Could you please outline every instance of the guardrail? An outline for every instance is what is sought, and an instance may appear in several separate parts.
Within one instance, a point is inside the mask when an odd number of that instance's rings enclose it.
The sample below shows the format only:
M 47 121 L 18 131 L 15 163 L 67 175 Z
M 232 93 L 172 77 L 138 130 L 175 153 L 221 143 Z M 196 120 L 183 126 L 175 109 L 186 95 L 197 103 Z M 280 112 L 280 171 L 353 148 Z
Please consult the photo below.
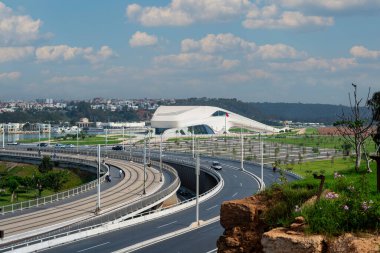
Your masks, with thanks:
M 195 201 L 195 197 L 164 208 L 152 210 L 135 215 L 131 216 L 125 215 L 125 209 L 121 210 L 116 213 L 110 215 L 109 217 L 113 217 L 113 220 L 107 220 L 107 218 L 102 218 L 101 223 L 98 219 L 96 224 L 88 224 L 88 226 L 83 227 L 74 229 L 73 226 L 66 227 L 69 231 L 61 233 L 57 232 L 53 235 L 45 235 L 41 238 L 0 249 L 0 252 L 11 251 L 37 244 L 42 243 L 61 238 L 81 233 L 87 232 L 93 235 L 97 233 L 91 233 L 91 232 L 105 225 L 115 224 L 121 221 L 128 219 L 128 221 L 138 220 L 140 218 L 148 217 L 148 215 L 153 215 L 157 213 L 163 212 L 183 206 L 187 206 L 185 208 L 193 202 Z M 201 165 L 201 170 L 206 171 L 216 178 L 218 182 L 216 186 L 200 195 L 200 199 L 204 199 L 207 198 L 207 195 L 213 192 L 217 191 L 222 187 L 223 183 L 223 179 L 219 173 L 206 167 Z M 173 158 L 174 159 L 167 159 L 173 162 L 177 162 L 191 166 L 195 166 L 194 162 L 189 162 L 185 160 Z M 176 174 L 177 176 L 177 172 L 170 166 L 163 164 L 163 168 L 164 168 Z M 157 193 L 159 195 L 166 196 L 169 187 Z M 170 185 L 177 185 L 173 190 L 179 189 L 178 188 L 177 180 Z M 141 159 L 133 157 L 133 161 L 137 162 Z M 157 196 L 150 200 L 156 199 L 156 202 L 161 199 Z M 152 164 L 154 165 L 158 165 L 158 162 L 153 161 Z M 134 208 L 127 207 L 131 213 Z M 150 202 L 152 201 L 146 201 L 146 204 Z M 95 221 L 96 218 L 91 221 L 96 222 Z
M 11 213 L 34 207 L 36 207 L 71 197 L 82 193 L 91 190 L 97 186 L 97 180 L 93 180 L 93 181 L 69 190 L 57 193 L 52 195 L 41 197 L 27 201 L 17 202 L 13 204 L 8 205 L 0 206 L 0 211 L 2 215 L 7 213 Z M 55 156 L 51 161 L 70 162 L 84 164 L 93 167 L 97 168 L 98 165 L 97 162 L 91 161 L 86 159 L 82 159 L 62 156 Z M 0 156 L 20 157 L 42 159 L 42 157 L 36 154 L 32 154 L 16 152 L 6 152 L 0 151 Z M 101 164 L 101 169 L 104 174 L 100 179 L 100 183 L 103 183 L 105 181 L 105 177 L 108 171 L 108 167 L 104 164 Z

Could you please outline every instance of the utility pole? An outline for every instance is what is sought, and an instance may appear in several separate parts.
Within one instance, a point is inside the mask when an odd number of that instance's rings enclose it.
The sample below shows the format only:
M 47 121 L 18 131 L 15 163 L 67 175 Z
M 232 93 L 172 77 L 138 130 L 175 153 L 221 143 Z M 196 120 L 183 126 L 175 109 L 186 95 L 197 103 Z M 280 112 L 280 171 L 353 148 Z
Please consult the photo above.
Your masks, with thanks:
M 38 136 L 38 140 L 40 144 L 41 138 L 41 125 L 39 122 L 38 129 L 39 127 Z
M 77 154 L 79 154 L 79 128 L 77 125 L 77 133 L 76 140 L 77 144 L 76 145 L 77 149 L 76 147 L 77 151 Z
M 199 185 L 200 167 L 200 161 L 199 152 L 197 152 L 196 157 L 196 223 L 198 227 L 200 225 L 199 218 Z
M 49 120 L 48 131 L 48 145 L 50 146 L 51 132 L 51 125 Z
M 94 212 L 99 213 L 100 211 L 101 206 L 100 197 L 100 175 L 101 161 L 100 148 L 100 144 L 98 144 L 97 151 L 98 161 L 97 178 L 98 187 L 97 188 L 97 204 L 96 211 Z
M 5 149 L 5 128 L 3 123 L 2 128 L 2 148 Z
M 148 161 L 150 165 L 151 162 L 151 151 L 150 147 L 151 141 L 151 129 L 149 129 L 148 142 Z
M 147 194 L 146 193 L 146 139 L 144 136 L 144 145 L 143 160 L 143 166 L 144 172 L 143 170 L 144 175 L 143 190 L 143 195 Z
M 108 150 L 107 149 L 108 137 L 107 133 L 108 135 L 108 130 L 106 127 L 105 132 L 105 147 L 106 155 L 107 157 Z
M 242 127 L 240 127 L 241 131 L 240 130 L 241 144 L 241 170 L 244 171 L 244 141 L 242 131 Z
M 160 181 L 161 183 L 163 179 L 162 164 L 162 145 L 163 137 L 163 133 L 161 134 L 160 143 L 160 155 L 159 153 L 160 157 L 160 171 L 161 175 L 160 177 Z
M 129 138 L 128 139 L 129 149 L 129 153 L 130 161 L 132 161 L 132 144 L 130 138 L 131 134 L 130 133 L 130 129 L 128 129 L 128 134 Z

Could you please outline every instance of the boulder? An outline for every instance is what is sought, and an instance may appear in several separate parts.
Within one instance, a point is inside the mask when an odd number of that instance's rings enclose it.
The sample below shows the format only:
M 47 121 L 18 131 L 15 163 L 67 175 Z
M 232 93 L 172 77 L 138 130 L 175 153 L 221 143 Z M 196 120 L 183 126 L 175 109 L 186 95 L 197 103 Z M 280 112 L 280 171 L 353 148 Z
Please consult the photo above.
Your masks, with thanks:
M 328 252 L 331 253 L 343 253 L 347 252 L 354 253 L 369 253 L 380 252 L 380 237 L 376 235 L 364 234 L 359 237 L 352 235 L 354 234 L 347 233 L 333 240 L 329 243 L 329 247 Z
M 298 232 L 289 230 L 284 228 L 275 228 L 263 234 L 261 242 L 263 248 L 263 252 L 280 253 L 313 253 L 324 252 L 326 249 L 325 242 L 323 236 L 319 235 L 315 235 L 307 236 L 302 232 Z

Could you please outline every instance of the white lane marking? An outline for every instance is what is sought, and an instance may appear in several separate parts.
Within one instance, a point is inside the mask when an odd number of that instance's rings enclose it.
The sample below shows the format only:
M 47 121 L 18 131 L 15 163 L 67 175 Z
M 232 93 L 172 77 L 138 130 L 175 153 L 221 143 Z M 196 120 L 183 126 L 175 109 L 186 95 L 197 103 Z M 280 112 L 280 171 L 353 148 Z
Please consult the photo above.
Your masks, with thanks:
M 110 243 L 111 242 L 106 242 L 104 243 L 90 247 L 82 250 L 77 251 L 77 252 L 81 252 L 89 250 L 97 247 L 105 245 Z
M 156 227 L 158 228 L 161 228 L 175 223 L 178 221 L 174 221 L 169 223 Z
M 242 183 L 240 183 L 240 187 L 242 187 Z
M 236 178 L 238 177 L 236 175 L 232 175 Z
M 208 211 L 216 207 L 218 207 L 218 205 L 214 205 L 216 206 L 213 206 L 209 208 L 205 209 Z
M 207 252 L 205 253 L 212 253 L 217 252 L 217 248 L 214 249 Z
M 234 197 L 239 193 L 237 192 L 233 194 L 232 197 Z

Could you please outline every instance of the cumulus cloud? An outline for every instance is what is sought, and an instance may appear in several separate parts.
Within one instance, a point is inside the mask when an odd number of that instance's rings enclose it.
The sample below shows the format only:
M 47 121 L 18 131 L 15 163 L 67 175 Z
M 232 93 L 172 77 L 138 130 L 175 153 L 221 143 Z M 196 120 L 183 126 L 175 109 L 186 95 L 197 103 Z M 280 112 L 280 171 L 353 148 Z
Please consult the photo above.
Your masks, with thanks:
M 235 83 L 238 82 L 245 82 L 260 79 L 268 79 L 273 78 L 272 74 L 264 70 L 260 69 L 250 69 L 250 70 L 240 73 L 231 73 L 227 75 L 222 75 L 221 78 L 223 81 Z
M 246 51 L 250 51 L 254 50 L 256 46 L 254 42 L 249 42 L 245 40 L 230 33 L 224 34 L 209 34 L 203 38 L 198 41 L 191 39 L 186 39 L 181 42 L 181 48 L 182 52 L 201 51 L 205 53 L 212 53 L 230 51 L 241 50 Z
M 301 58 L 306 56 L 306 53 L 297 51 L 296 49 L 290 46 L 283 44 L 276 44 L 270 45 L 272 44 L 268 44 L 266 45 L 260 46 L 255 54 L 259 56 L 263 59 L 288 59 Z
M 303 7 L 314 8 L 316 7 L 331 11 L 341 11 L 357 9 L 362 10 L 370 10 L 374 8 L 380 8 L 380 2 L 377 0 L 279 0 L 281 1 L 275 0 L 275 1 L 279 2 L 282 6 L 290 8 L 299 8 Z
M 137 4 L 127 5 L 126 14 L 130 20 L 133 20 L 138 22 L 145 26 L 182 26 L 189 25 L 195 22 L 202 21 L 219 21 L 238 16 L 245 12 L 253 4 L 248 0 L 172 0 L 168 6 L 162 7 L 157 7 L 153 6 L 143 7 Z
M 45 46 L 37 48 L 35 53 L 37 61 L 43 62 L 44 61 L 55 61 L 60 60 L 67 61 L 75 59 L 81 58 L 85 59 L 94 64 L 105 60 L 115 55 L 111 48 L 107 46 L 103 46 L 96 52 L 92 52 L 94 51 L 92 47 L 83 48 L 75 47 L 71 47 L 67 45 L 57 45 L 55 46 Z
M 136 33 L 132 35 L 131 39 L 129 41 L 130 46 L 132 47 L 136 47 L 151 46 L 157 44 L 158 40 L 156 36 L 147 34 L 148 33 L 137 31 Z
M 0 2 L 0 43 L 8 45 L 9 44 L 23 44 L 35 40 L 39 38 L 39 30 L 42 24 L 42 21 L 38 19 L 36 21 L 29 16 L 25 15 L 19 15 L 15 14 L 11 8 L 7 7 L 4 3 Z
M 376 51 L 370 50 L 366 48 L 363 46 L 353 46 L 350 50 L 351 55 L 357 58 L 370 58 L 375 59 L 380 58 L 380 51 Z
M 309 27 L 330 26 L 334 24 L 334 17 L 310 16 L 306 16 L 302 13 L 297 11 L 284 11 L 280 16 L 268 18 L 259 16 L 260 17 L 249 17 L 254 15 L 248 15 L 246 20 L 243 22 L 243 26 L 250 29 L 268 28 L 270 29 L 301 28 Z
M 288 63 L 271 63 L 268 65 L 277 70 L 305 71 L 320 70 L 324 70 L 332 72 L 345 69 L 356 66 L 357 64 L 354 58 L 339 58 L 329 59 L 313 58 L 309 58 L 301 61 L 292 62 Z
M 52 83 L 56 84 L 61 83 L 88 83 L 95 82 L 99 80 L 98 77 L 92 77 L 84 75 L 82 76 L 57 76 L 47 80 L 48 83 Z
M 19 60 L 27 57 L 33 55 L 34 51 L 34 47 L 28 46 L 30 47 L 0 47 L 0 63 L 17 60 Z
M 19 72 L 7 72 L 1 73 L 0 71 L 0 80 L 14 80 L 18 79 L 21 75 L 21 73 Z

